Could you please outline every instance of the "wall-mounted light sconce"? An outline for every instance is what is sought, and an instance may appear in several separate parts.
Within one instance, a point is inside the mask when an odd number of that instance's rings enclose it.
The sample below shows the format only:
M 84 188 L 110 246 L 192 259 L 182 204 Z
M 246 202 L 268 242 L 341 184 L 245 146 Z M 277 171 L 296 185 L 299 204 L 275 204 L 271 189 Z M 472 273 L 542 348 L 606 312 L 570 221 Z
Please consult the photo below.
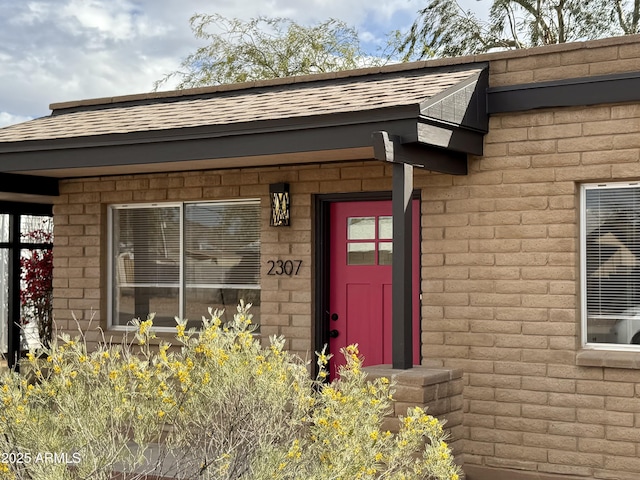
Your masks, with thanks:
M 271 211 L 270 226 L 290 226 L 290 206 L 289 183 L 278 183 L 276 184 L 270 184 L 269 188 L 270 194 Z

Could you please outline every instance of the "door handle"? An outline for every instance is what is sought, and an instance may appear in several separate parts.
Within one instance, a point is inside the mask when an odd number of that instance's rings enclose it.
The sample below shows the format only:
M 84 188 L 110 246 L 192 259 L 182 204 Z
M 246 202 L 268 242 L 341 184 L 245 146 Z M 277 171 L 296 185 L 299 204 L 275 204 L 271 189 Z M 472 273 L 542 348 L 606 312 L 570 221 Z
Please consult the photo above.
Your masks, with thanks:
M 337 321 L 339 317 L 337 313 L 333 313 L 330 318 L 332 319 L 330 320 Z
M 333 330 L 330 330 L 329 335 L 330 338 L 337 338 L 339 335 L 339 331 L 335 329 L 331 329 Z

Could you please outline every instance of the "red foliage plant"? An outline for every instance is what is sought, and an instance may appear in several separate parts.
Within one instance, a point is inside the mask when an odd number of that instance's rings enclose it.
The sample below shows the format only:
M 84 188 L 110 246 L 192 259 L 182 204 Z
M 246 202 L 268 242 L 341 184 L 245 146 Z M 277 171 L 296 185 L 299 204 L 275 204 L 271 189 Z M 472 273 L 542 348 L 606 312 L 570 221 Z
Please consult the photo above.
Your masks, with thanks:
M 20 296 L 22 307 L 22 321 L 23 325 L 31 321 L 37 321 L 40 340 L 46 346 L 51 338 L 52 328 L 52 288 L 53 256 L 52 249 L 34 249 L 29 251 L 27 255 L 21 255 L 21 283 Z M 52 232 L 41 229 L 30 231 L 27 236 L 34 241 L 40 243 L 52 243 Z

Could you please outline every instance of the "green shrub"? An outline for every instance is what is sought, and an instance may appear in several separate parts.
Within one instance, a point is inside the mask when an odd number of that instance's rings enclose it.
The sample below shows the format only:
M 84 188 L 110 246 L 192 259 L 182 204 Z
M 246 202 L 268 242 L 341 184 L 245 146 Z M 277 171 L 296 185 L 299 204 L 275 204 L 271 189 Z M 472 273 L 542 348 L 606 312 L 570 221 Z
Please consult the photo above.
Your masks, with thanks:
M 186 330 L 186 321 L 177 321 L 177 348 L 163 342 L 151 348 L 153 318 L 133 321 L 137 329 L 134 341 L 120 345 L 102 344 L 96 351 L 88 352 L 82 337 L 61 336 L 37 356 L 30 352 L 24 366 L 27 374 L 6 373 L 0 380 L 0 455 L 0 479 L 109 479 L 114 471 L 124 472 L 128 478 L 145 478 L 150 475 L 189 479 L 417 479 L 432 478 L 457 480 L 459 472 L 446 443 L 441 423 L 418 408 L 409 411 L 398 434 L 381 431 L 381 422 L 390 407 L 392 386 L 384 378 L 368 383 L 356 345 L 345 349 L 346 365 L 340 370 L 340 380 L 325 383 L 328 354 L 318 353 L 320 373 L 316 381 L 308 374 L 309 365 L 284 350 L 284 338 L 272 337 L 266 348 L 254 336 L 248 307 L 241 303 L 232 323 L 222 326 L 218 312 L 211 312 L 201 331 Z

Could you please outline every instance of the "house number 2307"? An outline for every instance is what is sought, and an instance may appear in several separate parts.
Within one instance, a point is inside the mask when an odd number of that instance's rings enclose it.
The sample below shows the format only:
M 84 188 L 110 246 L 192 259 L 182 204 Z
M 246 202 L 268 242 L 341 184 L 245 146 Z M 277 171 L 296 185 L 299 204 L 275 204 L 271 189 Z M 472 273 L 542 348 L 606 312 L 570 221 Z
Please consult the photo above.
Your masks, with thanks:
M 285 275 L 290 276 L 294 275 L 298 275 L 300 268 L 302 264 L 302 260 L 270 260 L 267 262 L 270 267 L 266 275 L 279 275 L 277 276 Z

